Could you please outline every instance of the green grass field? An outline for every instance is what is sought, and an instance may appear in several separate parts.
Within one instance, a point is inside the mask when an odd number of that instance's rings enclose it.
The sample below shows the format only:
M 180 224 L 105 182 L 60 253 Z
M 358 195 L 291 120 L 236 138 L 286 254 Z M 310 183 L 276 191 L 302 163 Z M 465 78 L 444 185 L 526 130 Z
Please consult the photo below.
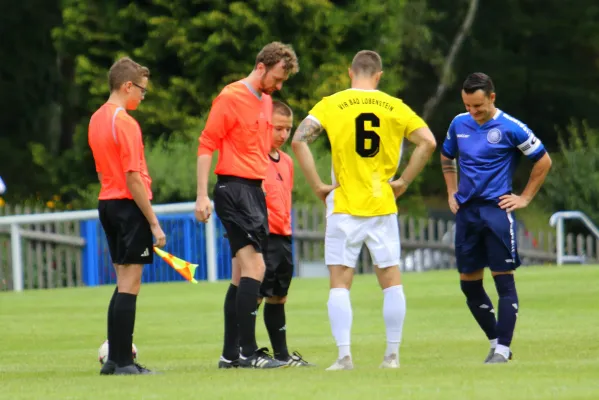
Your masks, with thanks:
M 139 362 L 165 372 L 161 375 L 126 377 L 100 376 L 97 349 L 105 338 L 105 314 L 112 287 L 48 290 L 0 294 L 0 399 L 92 399 L 101 398 L 162 399 L 462 399 L 599 399 L 599 268 L 595 266 L 567 266 L 562 267 L 524 267 L 519 270 L 517 282 L 521 308 L 513 346 L 515 360 L 506 365 L 483 365 L 482 361 L 488 350 L 488 343 L 467 309 L 454 271 L 404 274 L 408 309 L 401 351 L 401 368 L 397 370 L 378 370 L 385 346 L 384 326 L 382 318 L 382 295 L 373 276 L 358 276 L 352 290 L 354 321 L 352 350 L 356 369 L 352 371 L 324 371 L 336 358 L 336 349 L 329 329 L 326 306 L 329 285 L 322 279 L 298 279 L 293 284 L 288 307 L 288 337 L 291 350 L 298 350 L 318 367 L 309 369 L 257 370 L 218 370 L 216 366 L 221 348 L 222 322 L 222 302 L 227 283 L 193 285 L 186 283 L 145 285 L 138 303 L 135 342 L 139 350 Z M 261 312 L 258 322 L 258 344 L 269 346 Z M 487 275 L 486 286 L 494 301 L 496 297 L 492 280 Z

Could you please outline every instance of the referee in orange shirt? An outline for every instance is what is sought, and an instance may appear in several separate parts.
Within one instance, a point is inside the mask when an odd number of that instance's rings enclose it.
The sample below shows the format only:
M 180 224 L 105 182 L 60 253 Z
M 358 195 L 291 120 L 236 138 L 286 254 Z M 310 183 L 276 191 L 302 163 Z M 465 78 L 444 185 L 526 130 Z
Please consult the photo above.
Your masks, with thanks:
M 222 368 L 238 367 L 247 368 L 278 368 L 288 364 L 274 359 L 263 349 L 257 349 L 255 336 L 256 306 L 265 270 L 263 254 L 269 232 L 265 196 L 262 188 L 269 162 L 268 154 L 271 148 L 272 134 L 272 93 L 281 89 L 284 81 L 299 70 L 297 58 L 292 48 L 279 42 L 272 42 L 264 47 L 257 56 L 254 69 L 246 78 L 227 85 L 214 100 L 206 125 L 199 140 L 197 175 L 197 194 L 195 215 L 199 221 L 206 222 L 211 215 L 212 207 L 208 192 L 208 179 L 214 150 L 219 150 L 218 161 L 215 170 L 217 181 L 213 193 L 215 209 L 227 233 L 232 254 L 239 261 L 233 266 L 231 283 L 225 297 L 224 308 L 225 327 L 223 352 L 218 366 Z
M 140 289 L 143 265 L 153 263 L 153 245 L 161 247 L 166 244 L 166 237 L 152 208 L 150 201 L 152 197 L 151 182 L 146 163 L 140 125 L 126 110 L 135 110 L 144 98 L 149 78 L 149 70 L 126 57 L 114 63 L 109 72 L 110 97 L 91 117 L 88 130 L 88 141 L 94 157 L 96 168 L 101 185 L 98 208 L 100 221 L 105 232 L 111 257 L 117 275 L 117 287 L 110 301 L 107 320 L 109 353 L 107 362 L 102 366 L 101 375 L 113 375 L 147 374 L 152 372 L 138 364 L 132 359 L 132 348 L 137 296 Z M 152 235 L 156 238 L 155 244 Z
M 294 177 L 294 167 L 292 158 L 279 148 L 288 140 L 292 128 L 293 116 L 292 110 L 284 103 L 275 100 L 273 104 L 272 124 L 273 128 L 273 136 L 271 148 L 269 155 L 270 160 L 264 185 L 266 192 L 266 202 L 268 213 L 269 234 L 266 250 L 264 254 L 266 269 L 260 292 L 259 304 L 265 297 L 264 316 L 264 322 L 273 348 L 274 358 L 285 363 L 291 367 L 313 366 L 304 359 L 299 352 L 289 353 L 286 336 L 286 320 L 285 305 L 294 270 L 292 251 L 292 223 L 291 219 L 292 203 L 292 193 Z

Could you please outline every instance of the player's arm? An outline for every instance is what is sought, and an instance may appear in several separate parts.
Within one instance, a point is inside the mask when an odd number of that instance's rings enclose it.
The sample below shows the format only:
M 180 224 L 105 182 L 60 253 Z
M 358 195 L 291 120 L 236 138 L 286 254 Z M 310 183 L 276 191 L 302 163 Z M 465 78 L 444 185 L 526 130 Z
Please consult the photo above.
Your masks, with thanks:
M 210 170 L 212 163 L 212 155 L 215 150 L 220 149 L 222 140 L 226 134 L 228 122 L 228 100 L 224 95 L 219 95 L 213 102 L 205 127 L 199 139 L 197 167 L 197 197 L 208 196 L 208 183 Z
M 539 160 L 535 162 L 530 175 L 529 180 L 524 190 L 521 195 L 529 204 L 537 193 L 544 182 L 547 175 L 551 167 L 552 163 L 549 153 L 545 152 Z
M 221 147 L 221 143 L 229 128 L 228 105 L 228 98 L 220 94 L 214 101 L 204 129 L 199 139 L 196 176 L 197 180 L 196 199 L 196 206 L 195 215 L 198 221 L 202 222 L 206 222 L 211 214 L 211 203 L 208 194 L 208 184 L 210 171 L 212 163 L 213 152 Z
M 457 142 L 457 137 L 454 131 L 454 122 L 453 120 L 449 127 L 446 138 L 443 143 L 440 159 L 443 174 L 447 189 L 448 199 L 448 203 L 451 211 L 455 214 L 459 208 L 455 195 L 458 190 L 457 163 L 456 164 Z
M 436 141 L 432 133 L 429 128 L 425 126 L 416 129 L 410 133 L 407 137 L 410 142 L 416 145 L 408 164 L 401 175 L 397 180 L 390 182 L 396 196 L 398 197 L 405 192 L 407 188 L 423 169 L 426 164 L 432 155 L 436 147 Z
M 457 186 L 458 182 L 457 177 L 457 164 L 455 158 L 449 158 L 442 153 L 440 157 L 441 161 L 442 170 L 447 188 L 448 195 L 453 196 L 457 191 Z
M 208 197 L 208 183 L 210 170 L 212 163 L 212 152 L 208 153 L 199 154 L 197 160 L 197 169 L 196 173 L 197 181 L 197 198 L 204 197 Z
M 293 151 L 310 186 L 316 195 L 323 201 L 333 188 L 331 185 L 325 185 L 320 178 L 317 171 L 313 156 L 309 148 L 309 144 L 315 141 L 323 131 L 322 125 L 315 118 L 308 116 L 299 125 L 294 134 L 291 145 Z
M 521 142 L 516 147 L 534 163 L 528 182 L 521 195 L 517 195 L 513 194 L 501 196 L 499 206 L 509 212 L 526 207 L 532 200 L 538 192 L 544 182 L 553 162 L 540 140 L 527 128 L 525 129 L 518 129 L 514 134 L 516 143 Z
M 165 235 L 154 212 L 145 186 L 141 176 L 140 165 L 141 154 L 143 151 L 143 146 L 141 136 L 141 132 L 137 126 L 117 118 L 115 125 L 115 130 L 118 137 L 119 149 L 119 153 L 123 170 L 125 174 L 127 187 L 132 196 L 134 201 L 141 211 L 149 224 L 156 241 L 155 245 L 161 247 L 165 245 L 166 241 Z M 101 178 L 101 173 L 98 177 Z
M 144 184 L 139 171 L 126 171 L 126 184 L 135 202 L 142 212 L 151 226 L 159 225 L 158 220 L 153 210 Z

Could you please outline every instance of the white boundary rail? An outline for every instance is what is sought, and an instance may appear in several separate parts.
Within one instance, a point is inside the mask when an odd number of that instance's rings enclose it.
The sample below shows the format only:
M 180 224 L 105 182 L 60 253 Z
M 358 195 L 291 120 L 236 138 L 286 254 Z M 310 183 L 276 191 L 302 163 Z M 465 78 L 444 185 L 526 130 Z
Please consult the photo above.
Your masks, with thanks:
M 587 215 L 579 211 L 561 211 L 553 214 L 550 218 L 550 225 L 556 228 L 557 243 L 556 244 L 556 261 L 558 265 L 563 265 L 564 262 L 576 262 L 585 263 L 585 255 L 565 255 L 564 250 L 564 243 L 565 235 L 564 220 L 572 219 L 582 221 L 585 225 L 599 241 L 599 230 Z
M 98 210 L 83 210 L 81 211 L 75 211 L 18 215 L 4 216 L 0 217 L 0 227 L 6 226 L 10 227 L 11 243 L 12 268 L 13 290 L 18 292 L 23 291 L 24 287 L 23 280 L 23 260 L 22 243 L 23 231 L 19 225 L 25 224 L 70 221 L 78 221 L 98 219 Z M 213 282 L 217 280 L 216 251 L 214 214 L 206 224 L 206 241 L 207 275 L 208 281 Z M 195 209 L 195 202 L 186 202 L 184 203 L 154 205 L 153 208 L 156 214 L 188 213 L 193 213 Z

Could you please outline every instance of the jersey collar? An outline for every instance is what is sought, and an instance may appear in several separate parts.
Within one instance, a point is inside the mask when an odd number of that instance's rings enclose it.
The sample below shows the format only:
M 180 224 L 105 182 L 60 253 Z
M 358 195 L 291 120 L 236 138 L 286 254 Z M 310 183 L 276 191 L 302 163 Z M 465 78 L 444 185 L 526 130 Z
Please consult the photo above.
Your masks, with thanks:
M 254 89 L 249 83 L 244 80 L 241 80 L 241 81 L 246 87 L 258 100 L 262 100 L 262 98 L 261 94 Z
M 368 89 L 352 88 L 347 89 L 350 90 L 366 92 L 378 92 L 378 89 Z

